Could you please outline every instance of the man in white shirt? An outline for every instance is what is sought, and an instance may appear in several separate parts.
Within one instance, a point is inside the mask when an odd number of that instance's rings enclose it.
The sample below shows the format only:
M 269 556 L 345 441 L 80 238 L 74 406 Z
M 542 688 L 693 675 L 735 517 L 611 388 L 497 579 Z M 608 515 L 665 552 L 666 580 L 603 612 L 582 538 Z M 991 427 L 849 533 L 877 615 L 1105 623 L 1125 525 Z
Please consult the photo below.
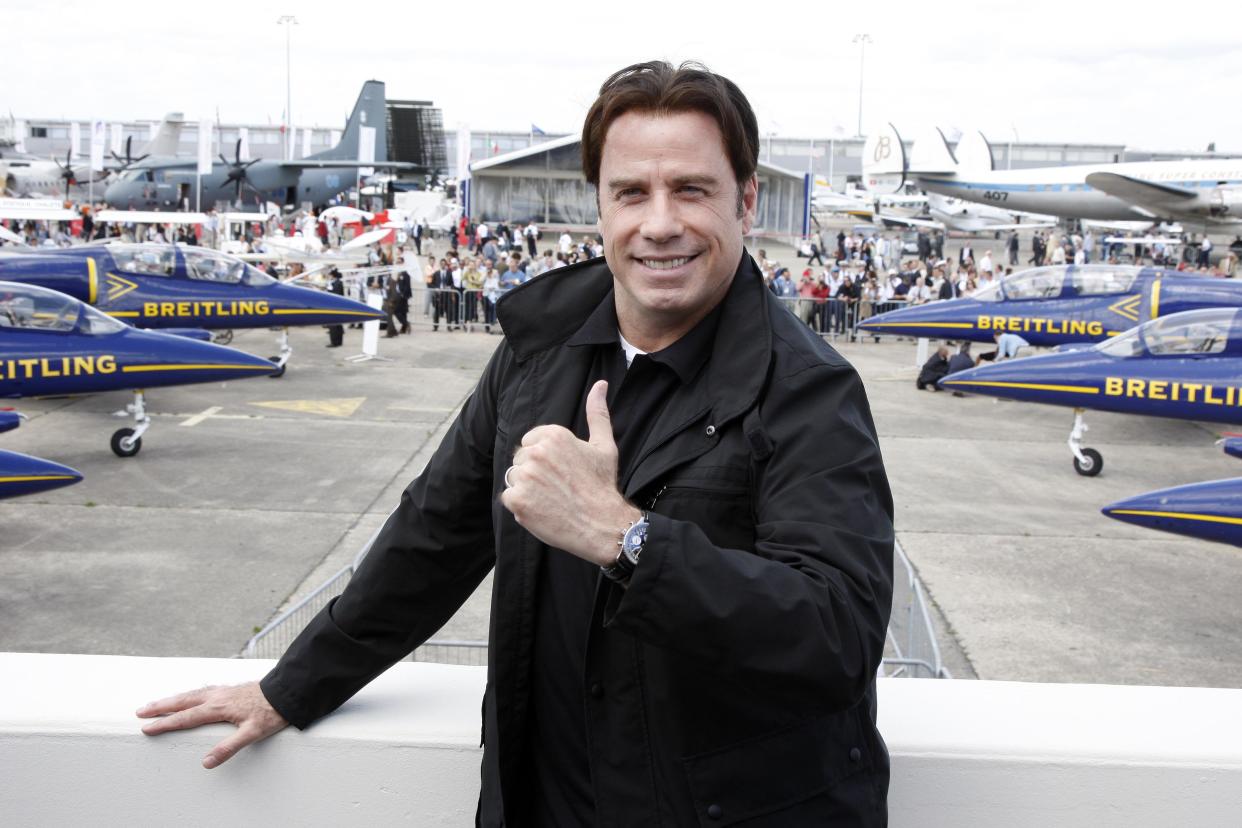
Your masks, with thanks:
M 558 240 L 558 244 L 560 252 L 568 257 L 573 245 L 573 240 L 571 235 L 567 231 L 562 233 Z

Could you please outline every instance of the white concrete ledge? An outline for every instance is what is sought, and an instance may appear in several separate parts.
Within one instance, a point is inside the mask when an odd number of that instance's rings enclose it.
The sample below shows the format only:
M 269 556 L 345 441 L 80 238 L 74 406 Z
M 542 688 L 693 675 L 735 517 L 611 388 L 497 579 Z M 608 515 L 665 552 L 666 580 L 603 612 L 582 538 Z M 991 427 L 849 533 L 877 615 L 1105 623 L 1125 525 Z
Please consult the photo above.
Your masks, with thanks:
M 229 729 L 223 725 L 153 738 L 142 736 L 133 711 L 145 701 L 205 684 L 238 682 L 261 676 L 271 664 L 265 661 L 0 654 L 0 823 L 8 825 L 472 825 L 478 788 L 479 705 L 484 681 L 483 669 L 418 663 L 397 665 L 337 713 L 303 733 L 289 730 L 212 771 L 200 769 L 200 758 Z M 1242 809 L 1242 690 L 1058 685 L 897 679 L 881 682 L 881 727 L 892 753 L 891 821 L 898 826 L 1238 825 Z

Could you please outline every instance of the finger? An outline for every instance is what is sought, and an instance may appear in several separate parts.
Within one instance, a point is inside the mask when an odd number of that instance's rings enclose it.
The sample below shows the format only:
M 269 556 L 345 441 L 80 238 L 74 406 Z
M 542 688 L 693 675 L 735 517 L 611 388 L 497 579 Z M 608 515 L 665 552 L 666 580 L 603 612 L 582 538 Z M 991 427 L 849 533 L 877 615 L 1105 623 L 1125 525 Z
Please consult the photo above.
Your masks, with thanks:
M 202 703 L 204 697 L 204 693 L 213 688 L 205 687 L 198 690 L 191 691 L 168 697 L 147 703 L 135 711 L 136 717 L 147 718 L 178 712 Z
M 202 704 L 156 719 L 146 724 L 142 728 L 143 733 L 151 736 L 173 731 L 190 729 L 207 724 L 234 721 L 232 717 L 225 715 L 222 708 L 217 705 Z
M 554 438 L 558 435 L 565 434 L 572 438 L 573 434 L 569 430 L 562 426 L 556 425 L 541 425 L 533 428 L 525 434 L 520 442 L 521 446 L 530 446 Z
M 249 726 L 244 726 L 239 728 L 232 734 L 217 744 L 207 753 L 202 762 L 203 767 L 207 769 L 213 769 L 226 761 L 247 746 L 262 738 L 263 734 L 256 728 Z
M 607 396 L 608 384 L 606 380 L 600 380 L 593 385 L 586 399 L 585 410 L 588 428 L 588 441 L 594 446 L 615 448 L 615 441 L 612 429 L 611 419 L 607 404 Z

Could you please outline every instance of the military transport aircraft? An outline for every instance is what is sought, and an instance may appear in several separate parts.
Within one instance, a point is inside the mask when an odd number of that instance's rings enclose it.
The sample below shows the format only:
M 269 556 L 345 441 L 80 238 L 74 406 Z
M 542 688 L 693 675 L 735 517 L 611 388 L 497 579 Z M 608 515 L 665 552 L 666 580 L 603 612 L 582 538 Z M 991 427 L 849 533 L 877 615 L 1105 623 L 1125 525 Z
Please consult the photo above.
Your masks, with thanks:
M 131 244 L 109 243 L 0 255 L 0 280 L 33 284 L 55 290 L 94 305 L 107 314 L 142 328 L 193 328 L 222 329 L 279 327 L 281 354 L 271 357 L 278 369 L 272 376 L 281 376 L 292 352 L 287 333 L 288 326 L 338 324 L 383 317 L 381 313 L 362 303 L 323 291 L 283 284 L 240 259 L 206 248 L 165 244 Z
M 0 450 L 0 499 L 35 493 L 71 485 L 81 481 L 83 477 L 80 472 L 67 466 L 16 452 Z M 17 412 L 0 408 L 0 433 L 16 429 L 22 418 Z
M 271 362 L 227 347 L 166 334 L 135 329 L 63 293 L 33 285 L 0 281 L 0 398 L 74 395 L 119 390 L 134 391 L 134 402 L 126 408 L 134 419 L 134 428 L 123 428 L 112 434 L 111 449 L 120 457 L 137 455 L 150 422 L 145 409 L 145 388 L 212 382 L 271 374 L 275 369 Z
M 864 183 L 871 190 L 894 192 L 912 182 L 927 191 L 1018 211 L 1082 219 L 1107 220 L 1172 220 L 1205 228 L 1232 227 L 1242 222 L 1242 159 L 1129 162 L 1002 170 L 994 170 L 990 149 L 981 133 L 967 133 L 953 151 L 937 129 L 916 137 L 908 160 L 899 133 L 890 125 L 868 137 L 863 150 Z
M 1191 484 L 1153 491 L 1114 503 L 1101 509 L 1104 515 L 1125 522 L 1153 529 L 1242 546 L 1242 477 Z M 1224 441 L 1226 453 L 1242 458 L 1242 437 Z
M 1151 319 L 1198 308 L 1215 307 L 1242 307 L 1242 284 L 1210 277 L 1181 275 L 1175 271 L 1119 265 L 1072 265 L 1043 267 L 1013 273 L 972 296 L 905 307 L 865 319 L 857 327 L 865 333 L 990 342 L 996 332 L 1016 333 L 1036 347 L 1103 341 Z
M 1080 445 L 1085 431 L 1084 408 L 1170 418 L 1242 424 L 1242 311 L 1232 307 L 1203 309 L 1159 317 L 1093 347 L 1010 360 L 949 374 L 938 383 L 942 389 L 1075 408 L 1075 420 L 1068 442 L 1076 471 L 1085 476 L 1098 476 L 1104 464 L 1100 452 Z
M 322 204 L 355 185 L 359 168 L 415 169 L 417 164 L 388 162 L 387 114 L 384 82 L 366 81 L 337 146 L 299 160 L 264 160 L 243 158 L 240 138 L 234 146 L 232 161 L 220 155 L 211 172 L 198 179 L 196 158 L 151 158 L 135 164 L 104 191 L 104 200 L 113 207 L 140 210 L 175 209 L 198 202 L 205 206 L 220 202 L 265 204 L 270 201 L 292 207 L 305 203 Z

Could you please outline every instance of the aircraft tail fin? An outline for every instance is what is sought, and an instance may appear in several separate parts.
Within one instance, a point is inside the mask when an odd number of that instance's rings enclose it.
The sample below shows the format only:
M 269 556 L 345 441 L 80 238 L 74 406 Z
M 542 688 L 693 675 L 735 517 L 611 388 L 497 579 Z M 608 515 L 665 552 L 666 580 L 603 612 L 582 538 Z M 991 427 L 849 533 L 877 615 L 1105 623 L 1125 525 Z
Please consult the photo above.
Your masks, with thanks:
M 148 155 L 161 156 L 176 155 L 181 143 L 181 127 L 185 126 L 185 116 L 178 112 L 169 112 L 155 129 L 155 135 L 138 151 L 140 155 Z
M 904 147 L 901 138 L 893 124 L 888 123 L 880 130 L 868 136 L 863 147 L 863 183 L 867 190 L 884 193 L 894 193 L 900 191 L 905 182 L 905 175 L 907 167 Z
M 994 160 L 990 145 L 980 130 L 970 130 L 963 134 L 956 147 L 956 157 L 961 171 L 970 173 L 989 172 L 995 169 Z
M 942 131 L 937 127 L 929 127 L 916 136 L 912 146 L 910 164 L 909 168 L 911 172 L 932 174 L 951 175 L 958 169 L 958 159 L 954 156 Z
M 382 81 L 370 80 L 364 84 L 338 144 L 330 149 L 308 156 L 312 160 L 367 161 L 384 162 L 388 161 L 387 144 L 387 115 L 385 95 L 385 85 Z

